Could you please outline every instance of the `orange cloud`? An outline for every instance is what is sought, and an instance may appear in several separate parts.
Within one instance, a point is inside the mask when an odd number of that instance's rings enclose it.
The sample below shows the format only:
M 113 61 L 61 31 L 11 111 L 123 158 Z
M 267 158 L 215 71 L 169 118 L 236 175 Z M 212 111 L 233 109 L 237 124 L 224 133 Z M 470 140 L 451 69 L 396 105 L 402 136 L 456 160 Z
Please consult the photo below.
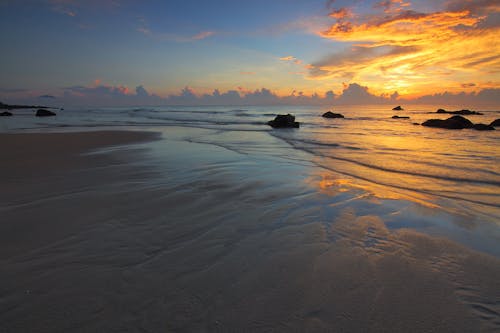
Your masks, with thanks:
M 302 65 L 303 63 L 303 61 L 293 56 L 286 56 L 279 58 L 279 59 L 286 62 L 291 62 L 297 65 Z
M 389 13 L 402 11 L 404 7 L 408 7 L 412 5 L 408 2 L 403 1 L 405 0 L 384 0 L 386 1 L 381 1 L 375 4 L 373 8 L 381 8 L 383 9 L 385 13 Z
M 459 88 L 461 82 L 473 82 L 480 78 L 492 78 L 498 81 L 500 70 L 500 44 L 494 42 L 500 34 L 500 25 L 492 16 L 498 14 L 500 6 L 497 2 L 487 0 L 475 1 L 448 2 L 446 8 L 457 8 L 457 11 L 446 10 L 429 13 L 423 13 L 405 9 L 411 4 L 402 0 L 380 1 L 374 7 L 382 10 L 381 15 L 353 15 L 353 20 L 345 20 L 346 16 L 341 13 L 329 16 L 337 20 L 327 30 L 317 33 L 322 37 L 350 45 L 344 51 L 334 53 L 313 63 L 309 71 L 309 77 L 313 79 L 336 78 L 345 78 L 371 86 L 378 85 L 380 93 L 395 89 L 407 94 L 424 94 L 430 88 L 447 86 Z M 479 89 L 479 86 L 469 86 L 470 89 Z
M 346 8 L 339 8 L 341 9 L 331 11 L 329 15 L 331 17 L 339 20 L 347 18 L 352 17 L 352 13 L 350 9 Z

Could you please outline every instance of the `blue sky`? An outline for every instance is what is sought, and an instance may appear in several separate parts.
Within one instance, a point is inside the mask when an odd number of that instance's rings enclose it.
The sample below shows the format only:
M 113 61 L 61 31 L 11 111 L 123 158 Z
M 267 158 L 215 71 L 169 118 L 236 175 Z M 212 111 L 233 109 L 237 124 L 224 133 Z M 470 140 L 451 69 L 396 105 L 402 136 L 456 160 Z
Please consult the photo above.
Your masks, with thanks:
M 0 55 L 0 68 L 3 78 L 0 84 L 0 98 L 5 100 L 49 94 L 60 97 L 75 87 L 127 87 L 123 92 L 133 94 L 137 86 L 144 86 L 149 93 L 165 97 L 188 87 L 199 95 L 218 89 L 222 91 L 235 90 L 242 94 L 265 88 L 282 97 L 301 92 L 310 95 L 314 93 L 323 94 L 331 90 L 340 95 L 350 83 L 365 86 L 375 95 L 398 93 L 410 98 L 432 93 L 453 92 L 478 93 L 484 89 L 496 89 L 500 86 L 498 48 L 487 39 L 498 33 L 500 6 L 494 1 L 411 1 L 397 0 L 377 1 L 273 0 L 235 1 L 221 0 L 205 1 L 183 0 L 155 1 L 120 0 L 37 0 L 13 1 L 0 1 L 0 20 L 2 51 Z M 468 63 L 456 58 L 448 64 L 437 59 L 436 45 L 457 45 L 446 50 L 455 53 L 464 42 L 464 38 L 479 49 L 488 44 L 491 50 L 472 54 Z M 449 36 L 447 40 L 430 38 L 428 45 L 418 41 L 429 37 L 421 32 L 425 29 Z M 430 81 L 433 91 L 424 91 Z

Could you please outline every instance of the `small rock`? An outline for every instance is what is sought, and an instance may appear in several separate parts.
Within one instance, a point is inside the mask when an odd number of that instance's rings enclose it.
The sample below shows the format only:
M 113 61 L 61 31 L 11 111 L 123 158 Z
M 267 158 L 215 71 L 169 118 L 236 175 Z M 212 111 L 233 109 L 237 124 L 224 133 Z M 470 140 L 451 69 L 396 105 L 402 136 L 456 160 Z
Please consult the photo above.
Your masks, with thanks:
M 408 116 L 399 116 L 395 115 L 391 117 L 394 119 L 410 119 L 410 117 Z
M 495 127 L 499 127 L 500 125 L 500 118 L 498 119 L 497 119 L 491 122 L 490 125 L 490 126 Z
M 396 106 L 398 107 L 394 107 L 392 110 L 398 111 L 405 110 L 400 106 Z
M 479 123 L 478 124 L 474 124 L 473 127 L 474 129 L 482 131 L 485 130 L 495 130 L 495 128 L 493 126 L 485 124 Z
M 327 112 L 322 115 L 322 117 L 327 118 L 344 118 L 344 116 L 343 115 L 338 113 L 334 113 L 330 111 Z
M 10 116 L 14 115 L 10 112 L 6 111 L 2 112 L 1 111 L 0 116 Z
M 53 112 L 45 109 L 38 109 L 36 113 L 37 118 L 38 117 L 54 116 L 57 114 Z
M 292 115 L 289 114 L 285 115 L 277 115 L 274 120 L 269 121 L 268 124 L 269 125 L 274 128 L 299 128 L 299 122 L 295 122 L 295 117 Z

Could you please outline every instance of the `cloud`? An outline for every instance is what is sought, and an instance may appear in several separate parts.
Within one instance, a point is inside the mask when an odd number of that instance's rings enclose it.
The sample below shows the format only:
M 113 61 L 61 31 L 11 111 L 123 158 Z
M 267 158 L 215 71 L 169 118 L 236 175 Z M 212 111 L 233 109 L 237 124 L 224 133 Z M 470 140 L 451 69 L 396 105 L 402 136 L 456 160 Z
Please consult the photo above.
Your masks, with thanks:
M 459 0 L 443 1 L 435 1 L 435 5 L 441 9 L 430 12 L 412 10 L 410 2 L 401 0 L 378 1 L 374 6 L 374 10 L 368 14 L 354 11 L 359 7 L 344 8 L 329 7 L 329 17 L 335 20 L 326 30 L 319 31 L 318 36 L 334 41 L 336 46 L 346 45 L 343 51 L 334 52 L 313 62 L 309 72 L 309 79 L 341 78 L 372 85 L 379 84 L 378 91 L 384 91 L 398 89 L 407 94 L 425 94 L 430 89 L 461 89 L 457 82 L 472 81 L 480 77 L 491 77 L 500 73 L 500 44 L 492 43 L 500 33 L 500 5 L 498 1 L 485 0 L 471 1 Z M 330 2 L 334 5 L 338 2 Z
M 189 42 L 193 42 L 203 40 L 216 35 L 216 31 L 201 31 L 193 35 L 182 35 L 177 33 L 173 33 L 167 32 L 162 33 L 151 30 L 145 23 L 144 20 L 140 20 L 140 26 L 136 30 L 142 34 L 151 38 L 155 39 L 159 41 L 169 41 L 182 43 Z
M 214 35 L 216 33 L 213 31 L 203 31 L 195 35 L 190 38 L 192 40 L 200 40 L 205 39 L 209 37 Z
M 342 8 L 334 10 L 332 10 L 329 14 L 329 16 L 338 20 L 343 20 L 352 17 L 353 15 L 352 11 L 348 8 L 342 7 Z
M 122 1 L 116 0 L 47 0 L 53 11 L 58 13 L 72 17 L 76 17 L 81 10 L 86 10 L 90 9 L 93 10 L 112 9 L 120 6 Z
M 386 1 L 381 1 L 377 3 L 373 6 L 375 9 L 380 8 L 382 8 L 385 13 L 391 13 L 398 12 L 402 11 L 404 7 L 409 7 L 411 4 L 408 2 L 403 1 L 405 0 L 384 0 Z
M 278 59 L 285 62 L 290 62 L 295 64 L 298 65 L 302 65 L 303 61 L 293 56 L 284 56 L 286 57 L 282 57 Z
M 148 97 L 149 95 L 149 94 L 145 88 L 141 85 L 136 87 L 136 95 L 142 97 Z
M 299 90 L 293 90 L 287 95 L 280 95 L 267 88 L 252 90 L 241 87 L 223 92 L 215 88 L 212 93 L 198 94 L 193 88 L 186 86 L 178 93 L 162 97 L 148 92 L 144 86 L 140 85 L 133 90 L 123 85 L 107 85 L 97 81 L 87 86 L 78 85 L 63 88 L 60 94 L 48 95 L 56 97 L 58 106 L 131 106 L 164 105 L 184 105 L 188 106 L 201 105 L 210 105 L 214 106 L 227 105 L 235 106 L 256 105 L 316 105 L 369 104 L 418 103 L 439 105 L 446 104 L 478 105 L 483 104 L 499 104 L 500 88 L 485 88 L 478 91 L 464 92 L 444 92 L 421 96 L 416 99 L 405 98 L 396 91 L 390 93 L 378 94 L 372 91 L 369 87 L 356 83 L 344 84 L 343 90 L 338 93 L 330 90 L 322 94 L 315 93 L 307 94 Z M 36 104 L 40 97 L 39 92 L 22 89 L 11 90 L 7 91 L 0 89 L 0 100 L 9 104 Z M 473 85 L 477 83 L 467 83 L 464 88 Z
M 311 77 L 327 77 L 350 78 L 354 77 L 358 73 L 363 71 L 366 67 L 370 65 L 376 60 L 385 62 L 377 69 L 383 72 L 387 71 L 391 66 L 392 60 L 396 59 L 401 56 L 407 54 L 411 54 L 418 51 L 419 47 L 415 46 L 378 46 L 374 47 L 360 46 L 354 46 L 341 52 L 332 54 L 312 64 L 310 70 Z
M 384 97 L 378 97 L 373 94 L 369 92 L 369 87 L 362 86 L 356 83 L 351 83 L 344 88 L 341 95 L 337 98 L 337 102 L 341 104 L 370 104 L 384 101 Z
M 148 20 L 141 16 L 138 20 L 138 26 L 136 29 L 136 31 L 148 37 L 156 40 L 165 42 L 166 41 L 177 42 L 181 43 L 190 42 L 200 41 L 211 37 L 217 34 L 217 32 L 212 30 L 203 30 L 190 35 L 188 34 L 182 34 L 175 32 L 163 32 L 157 31 L 149 27 Z
M 465 83 L 461 84 L 461 87 L 464 88 L 469 88 L 474 87 L 477 85 L 474 83 Z
M 446 3 L 446 10 L 451 11 L 468 11 L 474 15 L 482 15 L 487 14 L 493 12 L 500 12 L 500 2 L 497 0 L 451 0 Z

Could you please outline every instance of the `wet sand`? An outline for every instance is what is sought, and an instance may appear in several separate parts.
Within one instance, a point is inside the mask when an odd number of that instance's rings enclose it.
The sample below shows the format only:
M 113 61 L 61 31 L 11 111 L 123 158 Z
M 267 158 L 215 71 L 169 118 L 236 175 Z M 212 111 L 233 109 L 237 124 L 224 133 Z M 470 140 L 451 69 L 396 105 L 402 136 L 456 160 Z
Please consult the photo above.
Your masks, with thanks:
M 389 230 L 380 216 L 358 212 L 351 199 L 333 205 L 329 196 L 299 181 L 303 170 L 272 160 L 261 161 L 216 147 L 186 142 L 174 137 L 152 143 L 131 144 L 156 139 L 157 134 L 132 132 L 100 132 L 61 134 L 1 134 L 3 158 L 1 167 L 0 284 L 0 332 L 93 332 L 97 331 L 194 332 L 211 331 L 350 332 L 494 332 L 500 328 L 500 260 L 496 257 L 475 251 L 447 239 L 423 234 L 411 229 Z M 104 153 L 88 154 L 93 148 L 123 145 Z M 286 173 L 294 181 L 284 184 L 280 173 Z M 161 159 L 153 156 L 152 152 L 162 152 Z

